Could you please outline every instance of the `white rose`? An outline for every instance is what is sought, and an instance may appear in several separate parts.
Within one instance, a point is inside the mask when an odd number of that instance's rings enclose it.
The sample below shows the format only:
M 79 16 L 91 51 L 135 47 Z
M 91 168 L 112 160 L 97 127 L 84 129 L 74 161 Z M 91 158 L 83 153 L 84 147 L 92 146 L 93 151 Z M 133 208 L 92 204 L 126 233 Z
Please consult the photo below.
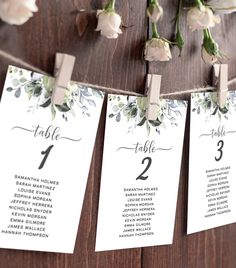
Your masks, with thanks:
M 215 11 L 219 13 L 228 14 L 236 11 L 236 0 L 211 0 L 206 3 Z
M 0 0 L 0 18 L 4 21 L 10 24 L 20 25 L 25 23 L 29 18 L 33 16 L 33 12 L 37 12 L 38 10 L 37 6 L 36 5 L 36 0 Z
M 209 54 L 203 46 L 202 49 L 202 58 L 206 64 L 207 63 L 212 64 L 212 65 L 218 61 L 218 57 L 214 55 Z
M 113 11 L 112 12 L 103 10 L 97 10 L 98 25 L 97 26 L 96 31 L 101 31 L 101 35 L 102 35 L 110 39 L 114 39 L 118 38 L 118 34 L 121 34 L 122 32 L 120 28 L 121 22 L 121 18 L 118 14 Z
M 153 5 L 150 5 L 147 9 L 147 14 L 149 18 L 151 21 L 152 22 L 158 22 L 158 21 L 163 15 L 163 9 L 159 4 L 155 5 L 157 4 Z
M 152 38 L 152 39 L 146 42 L 144 54 L 145 56 L 145 60 L 150 61 L 168 61 L 172 58 L 170 50 L 169 43 L 164 40 L 160 38 Z
M 209 8 L 205 6 L 203 6 L 199 8 L 198 7 L 194 7 L 189 10 L 187 14 L 187 24 L 192 31 L 196 30 L 200 30 L 208 28 L 213 27 L 221 21 L 219 16 L 214 15 L 212 10 Z

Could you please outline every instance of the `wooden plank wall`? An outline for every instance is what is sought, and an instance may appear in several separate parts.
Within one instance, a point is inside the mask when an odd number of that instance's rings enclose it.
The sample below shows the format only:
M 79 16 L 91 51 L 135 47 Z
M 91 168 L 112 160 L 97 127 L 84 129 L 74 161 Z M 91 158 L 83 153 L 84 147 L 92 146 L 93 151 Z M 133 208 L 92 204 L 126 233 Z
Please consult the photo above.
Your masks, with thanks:
M 156 63 L 148 64 L 141 60 L 144 42 L 148 34 L 146 16 L 144 10 L 147 4 L 147 0 L 117 0 L 117 10 L 122 15 L 124 23 L 127 27 L 118 40 L 107 40 L 94 31 L 96 20 L 94 14 L 88 14 L 89 23 L 82 37 L 80 37 L 75 26 L 76 10 L 84 8 L 90 11 L 101 8 L 104 1 L 98 0 L 36 0 L 40 11 L 27 23 L 20 27 L 11 26 L 0 22 L 0 86 L 2 90 L 8 64 L 25 67 L 29 64 L 49 74 L 53 74 L 55 52 L 63 52 L 74 54 L 77 58 L 76 64 L 73 75 L 73 80 L 142 93 L 144 92 L 145 78 L 146 72 L 163 74 L 162 92 L 164 93 L 182 90 L 211 84 L 211 67 L 203 63 L 200 57 L 200 46 L 202 38 L 200 33 L 190 33 L 186 26 L 186 16 L 183 22 L 183 30 L 186 41 L 186 47 L 180 59 L 177 49 L 173 49 L 173 60 L 168 63 Z M 93 156 L 74 254 L 59 254 L 0 249 L 0 268 L 236 268 L 236 224 L 226 226 L 188 236 L 186 234 L 187 193 L 188 165 L 189 123 L 186 127 L 183 158 L 181 171 L 174 239 L 174 243 L 170 246 L 154 247 L 96 253 L 94 251 L 102 156 L 105 120 L 105 107 L 102 113 Z M 214 35 L 224 51 L 229 56 L 229 78 L 236 76 L 236 14 L 222 17 L 222 23 L 213 30 Z M 160 1 L 165 10 L 165 15 L 159 26 L 159 30 L 165 37 L 170 38 L 174 27 L 171 21 L 175 14 L 176 0 Z M 184 98 L 189 99 L 188 94 Z

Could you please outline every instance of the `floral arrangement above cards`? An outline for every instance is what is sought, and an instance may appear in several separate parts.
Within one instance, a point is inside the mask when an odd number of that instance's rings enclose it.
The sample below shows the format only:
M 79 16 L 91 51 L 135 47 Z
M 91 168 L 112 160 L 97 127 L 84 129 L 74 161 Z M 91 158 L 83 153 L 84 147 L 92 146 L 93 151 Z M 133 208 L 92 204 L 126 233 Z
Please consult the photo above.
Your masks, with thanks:
M 217 1 L 213 0 L 206 2 L 199 0 L 194 0 L 194 7 L 189 7 L 187 13 L 187 24 L 192 31 L 203 31 L 202 56 L 204 61 L 212 64 L 218 61 L 218 59 L 223 57 L 218 45 L 211 35 L 210 28 L 215 27 L 216 24 L 220 23 L 220 17 L 212 12 L 230 13 L 236 11 L 236 1 L 226 1 L 222 4 L 223 1 Z M 158 0 L 151 0 L 148 9 L 148 14 L 151 21 L 153 30 L 152 39 L 146 42 L 146 50 L 145 58 L 150 61 L 157 60 L 165 61 L 171 58 L 170 52 L 168 48 L 170 44 L 175 45 L 180 49 L 180 55 L 185 43 L 184 38 L 181 32 L 181 28 L 180 24 L 183 11 L 184 0 L 179 0 L 178 5 L 177 11 L 175 19 L 175 39 L 171 42 L 160 36 L 157 30 L 156 24 L 157 24 L 159 19 L 163 12 L 162 7 L 161 9 Z M 158 56 L 157 50 L 162 52 Z M 159 16 L 157 15 L 159 12 Z
M 181 19 L 184 9 L 187 8 L 187 24 L 192 31 L 203 31 L 202 56 L 204 61 L 212 64 L 225 57 L 221 51 L 217 43 L 213 38 L 211 33 L 210 28 L 214 27 L 221 22 L 220 16 L 214 13 L 228 14 L 236 11 L 236 0 L 228 0 L 224 1 L 214 0 L 205 1 L 201 0 L 194 0 L 191 6 L 184 6 L 184 0 L 178 0 L 176 16 L 174 19 L 175 25 L 175 36 L 174 40 L 170 41 L 163 37 L 157 30 L 157 24 L 164 14 L 164 11 L 158 0 L 149 0 L 149 5 L 147 9 L 147 15 L 151 22 L 152 36 L 150 40 L 146 41 L 144 56 L 147 61 L 169 61 L 172 57 L 170 47 L 176 45 L 179 49 L 181 53 L 185 43 L 183 35 L 181 32 Z M 122 33 L 120 29 L 121 23 L 121 18 L 115 11 L 115 0 L 109 0 L 103 10 L 98 10 L 97 14 L 98 20 L 98 25 L 97 30 L 101 31 L 101 34 L 108 38 L 116 38 Z
M 184 9 L 187 8 L 187 24 L 192 31 L 202 31 L 203 35 L 202 48 L 202 57 L 205 62 L 213 64 L 221 59 L 226 58 L 220 49 L 218 44 L 213 37 L 210 29 L 221 22 L 221 18 L 215 13 L 228 14 L 236 11 L 236 0 L 225 0 L 227 1 L 213 0 L 206 1 L 200 0 L 194 0 L 191 6 L 185 4 L 185 0 L 178 0 L 178 4 L 175 18 L 173 18 L 175 25 L 175 38 L 170 41 L 163 37 L 157 29 L 157 25 L 164 14 L 164 11 L 160 3 L 162 1 L 154 0 L 149 0 L 149 4 L 147 10 L 147 15 L 150 21 L 152 34 L 151 39 L 147 40 L 145 44 L 144 56 L 147 61 L 169 61 L 172 57 L 170 46 L 177 46 L 181 52 L 185 43 L 183 35 L 181 31 L 181 19 Z M 33 13 L 38 11 L 38 7 L 36 5 L 36 0 L 0 0 L 0 18 L 10 24 L 20 25 L 25 23 L 29 18 L 33 16 Z M 109 39 L 116 39 L 122 32 L 121 28 L 122 24 L 122 20 L 120 15 L 116 13 L 115 8 L 116 0 L 109 0 L 103 9 L 97 10 L 97 16 L 98 22 L 96 30 L 101 32 L 101 34 Z M 77 16 L 76 23 L 77 21 L 79 33 L 82 35 L 88 23 L 87 18 L 82 13 L 86 11 L 82 9 Z

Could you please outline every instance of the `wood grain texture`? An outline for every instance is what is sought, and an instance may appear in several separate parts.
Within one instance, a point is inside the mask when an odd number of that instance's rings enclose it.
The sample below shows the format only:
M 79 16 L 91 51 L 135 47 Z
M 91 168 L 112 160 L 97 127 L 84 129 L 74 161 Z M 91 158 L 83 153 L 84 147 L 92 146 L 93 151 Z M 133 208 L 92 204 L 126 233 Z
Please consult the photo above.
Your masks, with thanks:
M 232 268 L 236 267 L 236 259 L 235 255 L 236 245 L 236 224 L 229 225 L 186 236 L 187 224 L 188 167 L 189 129 L 189 115 L 188 115 L 185 138 L 179 189 L 173 245 L 160 247 L 144 248 L 143 251 L 142 268 L 149 268 Z M 181 90 L 211 85 L 212 81 L 212 68 L 201 60 L 201 51 L 202 37 L 200 32 L 191 33 L 186 26 L 186 14 L 184 13 L 182 24 L 183 33 L 185 37 L 186 45 L 182 53 L 182 58 L 178 57 L 178 51 L 176 47 L 172 49 L 173 60 L 168 63 L 153 63 L 149 64 L 149 72 L 163 75 L 161 92 L 166 93 Z M 236 54 L 234 53 L 236 46 L 236 19 L 235 14 L 222 17 L 222 24 L 212 30 L 213 36 L 219 44 L 222 51 L 230 57 L 229 62 L 229 78 L 235 77 L 236 73 Z M 161 5 L 165 8 L 165 15 L 159 26 L 159 30 L 162 36 L 170 39 L 173 31 L 173 24 L 170 23 L 175 14 L 177 0 L 169 1 L 160 0 Z M 190 96 L 183 96 L 188 100 L 190 100 Z M 235 85 L 230 88 L 235 88 Z
M 117 10 L 122 15 L 123 23 L 127 26 L 118 40 L 107 40 L 94 31 L 96 27 L 96 20 L 94 10 L 101 8 L 105 1 L 99 0 L 53 0 L 47 1 L 37 0 L 40 11 L 31 20 L 21 27 L 11 26 L 0 22 L 0 49 L 37 67 L 48 73 L 53 73 L 55 52 L 63 52 L 75 55 L 77 59 L 72 79 L 78 81 L 91 83 L 144 93 L 145 73 L 157 73 L 163 75 L 162 88 L 163 93 L 203 86 L 211 83 L 211 67 L 203 63 L 200 57 L 202 37 L 200 33 L 191 33 L 186 26 L 186 15 L 183 21 L 183 32 L 185 36 L 186 46 L 181 58 L 179 58 L 177 48 L 172 48 L 173 60 L 168 63 L 157 63 L 147 64 L 141 60 L 144 44 L 147 34 L 147 23 L 144 9 L 148 1 L 139 0 L 117 1 Z M 91 165 L 74 254 L 59 254 L 13 250 L 0 249 L 0 268 L 236 268 L 236 225 L 234 224 L 187 236 L 186 231 L 188 167 L 189 123 L 186 128 L 177 209 L 174 238 L 173 245 L 140 249 L 121 250 L 98 253 L 94 253 L 98 204 L 102 159 L 106 107 L 104 106 L 99 127 Z M 236 47 L 236 16 L 233 14 L 222 18 L 222 23 L 213 30 L 213 35 L 229 58 L 229 77 L 236 76 L 236 56 L 234 52 Z M 173 26 L 171 21 L 175 14 L 176 0 L 160 1 L 165 10 L 165 15 L 158 28 L 161 34 L 167 38 L 171 37 Z M 87 13 L 88 23 L 84 30 L 83 35 L 79 36 L 75 24 L 77 13 L 81 9 L 86 9 Z M 0 92 L 4 82 L 8 63 L 14 65 L 14 61 L 0 57 Z M 189 99 L 189 95 L 183 97 Z
M 146 24 L 145 13 L 141 11 L 147 6 L 145 1 L 130 0 L 122 2 L 121 0 L 117 1 L 117 10 L 122 16 L 123 22 L 128 28 L 123 28 L 123 34 L 116 40 L 108 40 L 95 31 L 96 25 L 96 15 L 95 10 L 102 7 L 102 1 L 75 0 L 58 0 L 48 1 L 38 0 L 39 12 L 23 26 L 10 26 L 3 23 L 0 24 L 0 49 L 1 49 L 34 65 L 49 73 L 52 73 L 54 64 L 55 53 L 60 52 L 72 54 L 77 58 L 72 79 L 83 82 L 87 82 L 104 86 L 133 90 L 143 92 L 143 77 L 146 72 L 146 63 L 141 61 L 143 46 L 146 36 Z M 76 17 L 78 9 L 86 9 L 89 13 L 89 21 L 88 26 L 82 37 L 79 37 L 76 26 Z
M 27 23 L 21 27 L 9 26 L 2 23 L 0 30 L 1 49 L 49 73 L 53 72 L 55 52 L 61 52 L 74 54 L 77 58 L 72 80 L 87 82 L 117 88 L 127 89 L 143 93 L 144 77 L 146 70 L 146 64 L 141 61 L 143 43 L 146 37 L 145 13 L 135 16 L 147 6 L 143 0 L 138 3 L 134 0 L 121 5 L 121 1 L 117 1 L 117 9 L 123 16 L 123 20 L 125 24 L 132 27 L 125 29 L 118 40 L 107 40 L 94 31 L 96 27 L 96 19 L 94 11 L 89 14 L 89 24 L 82 37 L 79 37 L 75 24 L 76 15 L 74 11 L 84 8 L 89 11 L 102 7 L 102 1 L 81 1 L 77 0 L 65 1 L 42 1 L 37 1 L 40 11 Z M 54 268 L 91 268 L 95 267 L 134 268 L 141 268 L 141 249 L 121 250 L 99 253 L 94 253 L 100 180 L 105 122 L 105 106 L 102 115 L 90 170 L 78 234 L 74 254 L 56 254 L 9 250 L 0 250 L 0 268 L 16 267 L 37 268 L 49 267 Z M 2 78 L 0 82 L 2 86 L 8 64 L 15 64 L 11 62 L 1 59 L 1 72 Z

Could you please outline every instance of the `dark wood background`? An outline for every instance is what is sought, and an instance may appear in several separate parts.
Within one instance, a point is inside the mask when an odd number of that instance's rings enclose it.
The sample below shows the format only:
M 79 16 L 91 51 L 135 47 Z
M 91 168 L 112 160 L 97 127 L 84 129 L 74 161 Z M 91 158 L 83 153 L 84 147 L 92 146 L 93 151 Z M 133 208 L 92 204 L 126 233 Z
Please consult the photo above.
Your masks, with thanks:
M 183 21 L 183 30 L 186 42 L 186 47 L 179 59 L 177 48 L 172 48 L 173 60 L 167 63 L 156 63 L 148 64 L 142 60 L 143 46 L 148 34 L 145 11 L 147 0 L 117 0 L 117 9 L 123 18 L 123 23 L 128 27 L 123 29 L 124 33 L 116 40 L 107 40 L 94 31 L 96 24 L 96 19 L 92 10 L 102 7 L 104 1 L 98 0 L 36 0 L 40 11 L 29 21 L 21 27 L 11 26 L 0 22 L 0 88 L 2 89 L 4 82 L 8 64 L 25 67 L 29 64 L 49 74 L 53 74 L 55 52 L 65 52 L 75 55 L 77 59 L 72 79 L 78 81 L 127 90 L 144 94 L 145 77 L 147 73 L 157 73 L 163 75 L 162 92 L 166 93 L 211 84 L 212 71 L 210 66 L 203 63 L 200 56 L 202 38 L 201 33 L 191 33 L 186 26 L 186 15 Z M 94 251 L 102 156 L 105 120 L 105 109 L 103 109 L 90 171 L 74 254 L 59 254 L 0 249 L 0 268 L 236 268 L 236 224 L 226 226 L 187 236 L 186 231 L 187 197 L 189 124 L 187 123 L 180 180 L 174 238 L 173 245 L 138 249 L 122 250 L 98 253 Z M 229 78 L 236 77 L 236 13 L 222 18 L 222 23 L 213 30 L 215 38 L 229 58 Z M 159 26 L 160 33 L 170 39 L 173 29 L 172 20 L 174 16 L 177 0 L 159 1 L 165 9 L 165 15 Z M 85 29 L 79 28 L 84 33 L 79 37 L 75 23 L 78 9 L 85 9 L 90 12 L 82 16 L 89 19 L 88 25 Z M 83 26 L 85 20 L 79 20 Z M 189 95 L 184 97 L 189 100 Z

